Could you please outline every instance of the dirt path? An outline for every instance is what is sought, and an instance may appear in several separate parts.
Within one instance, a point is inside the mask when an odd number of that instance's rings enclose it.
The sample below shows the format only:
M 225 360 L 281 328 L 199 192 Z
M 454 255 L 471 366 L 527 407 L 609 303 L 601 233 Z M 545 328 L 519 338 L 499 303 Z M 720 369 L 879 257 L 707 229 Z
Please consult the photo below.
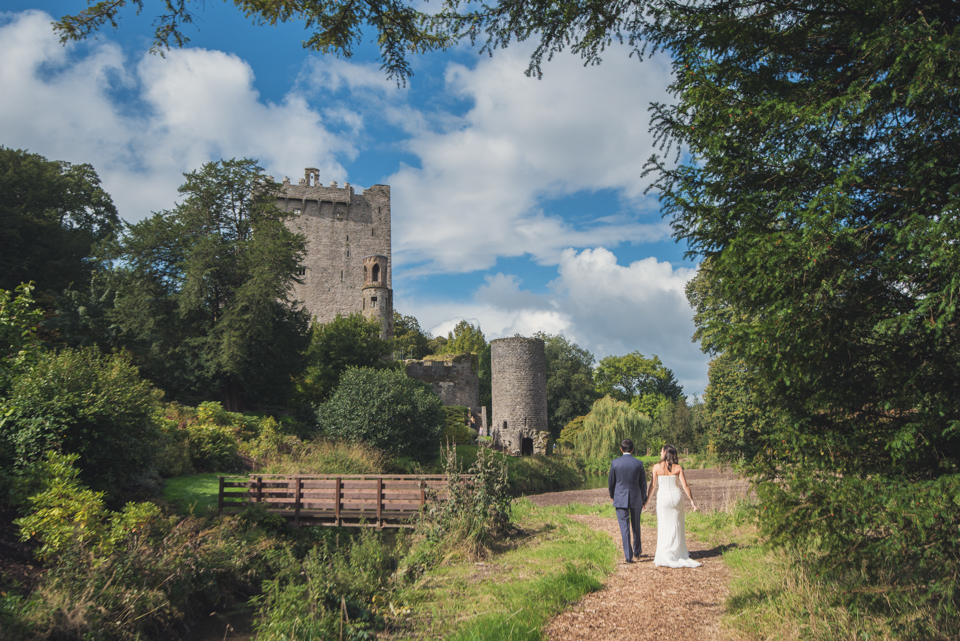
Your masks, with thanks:
M 687 534 L 687 542 L 691 557 L 703 563 L 702 567 L 680 569 L 658 568 L 653 565 L 653 554 L 656 548 L 656 528 L 646 526 L 641 529 L 641 539 L 644 556 L 634 564 L 620 564 L 603 589 L 587 595 L 572 607 L 552 620 L 545 630 L 545 637 L 553 641 L 607 641 L 640 640 L 661 641 L 668 638 L 681 638 L 685 640 L 720 640 L 719 620 L 728 591 L 729 572 L 717 548 L 709 549 Z M 686 475 L 700 510 L 722 509 L 749 491 L 748 485 L 733 475 L 715 470 L 690 470 Z M 573 502 L 593 504 L 610 501 L 607 489 L 557 493 L 530 497 L 537 505 L 556 505 Z M 620 533 L 616 519 L 591 516 L 573 515 L 569 517 L 610 535 L 620 550 L 621 546 Z M 645 511 L 656 513 L 652 500 Z

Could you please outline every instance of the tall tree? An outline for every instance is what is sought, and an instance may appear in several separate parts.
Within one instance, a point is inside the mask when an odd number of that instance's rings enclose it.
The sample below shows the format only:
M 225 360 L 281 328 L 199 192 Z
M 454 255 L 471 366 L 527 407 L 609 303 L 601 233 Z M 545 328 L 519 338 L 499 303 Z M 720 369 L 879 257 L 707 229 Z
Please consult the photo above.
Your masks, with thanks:
M 570 341 L 562 335 L 553 335 L 538 331 L 534 336 L 544 341 L 545 348 L 548 419 L 549 430 L 554 438 L 558 438 L 562 429 L 574 418 L 587 414 L 599 396 L 595 388 L 593 375 L 594 357 L 589 351 Z
M 422 330 L 417 319 L 412 316 L 404 316 L 394 309 L 393 314 L 394 327 L 393 334 L 394 351 L 399 358 L 410 359 L 420 359 L 431 353 L 430 346 L 431 334 Z
M 601 360 L 596 369 L 595 376 L 598 394 L 610 395 L 619 400 L 630 403 L 634 409 L 655 419 L 663 408 L 676 402 L 683 395 L 682 388 L 676 380 L 672 370 L 664 366 L 657 355 L 647 358 L 638 352 L 633 352 L 624 356 L 608 356 Z
M 109 195 L 102 189 L 99 178 L 93 167 L 87 164 L 74 165 L 61 161 L 50 161 L 40 155 L 0 146 L 0 289 L 12 290 L 22 283 L 35 281 L 37 296 L 44 295 L 52 305 L 51 293 L 59 293 L 72 283 L 87 284 L 91 270 L 90 256 L 93 245 L 120 229 L 120 219 Z
M 480 354 L 487 345 L 487 343 L 479 324 L 475 326 L 465 320 L 461 320 L 452 331 L 448 333 L 446 345 L 444 347 L 445 353 L 466 353 L 470 352 Z
M 297 397 L 300 402 L 313 405 L 327 400 L 335 391 L 343 374 L 351 367 L 377 368 L 385 366 L 391 351 L 391 341 L 381 338 L 382 327 L 377 319 L 366 319 L 358 312 L 345 317 L 338 314 L 333 321 L 323 324 L 314 324 L 311 330 L 310 344 L 306 352 L 306 365 L 302 374 L 297 379 Z
M 301 356 L 308 340 L 307 313 L 290 299 L 291 287 L 306 245 L 303 236 L 290 231 L 283 223 L 287 215 L 275 206 L 276 183 L 271 183 L 253 159 L 208 162 L 199 170 L 185 175 L 186 181 L 179 189 L 186 199 L 172 210 L 159 213 L 132 226 L 112 249 L 113 269 L 109 276 L 116 293 L 116 306 L 110 316 L 122 330 L 124 340 L 143 365 L 146 374 L 173 395 L 217 396 L 226 408 L 233 410 L 251 403 L 283 400 L 290 390 L 290 379 L 301 370 Z
M 672 217 L 677 236 L 709 261 L 704 284 L 707 304 L 697 310 L 712 352 L 724 355 L 747 375 L 754 397 L 768 421 L 758 435 L 752 467 L 765 508 L 761 522 L 773 541 L 796 545 L 816 544 L 824 554 L 824 569 L 856 570 L 876 584 L 895 574 L 893 594 L 926 595 L 946 617 L 960 616 L 956 536 L 960 513 L 960 327 L 956 298 L 960 283 L 960 103 L 960 7 L 954 2 L 892 0 L 888 2 L 713 2 L 670 5 L 669 24 L 663 22 L 654 39 L 674 55 L 676 104 L 655 107 L 655 128 L 662 141 L 690 151 L 690 162 L 677 166 L 655 162 L 665 212 Z

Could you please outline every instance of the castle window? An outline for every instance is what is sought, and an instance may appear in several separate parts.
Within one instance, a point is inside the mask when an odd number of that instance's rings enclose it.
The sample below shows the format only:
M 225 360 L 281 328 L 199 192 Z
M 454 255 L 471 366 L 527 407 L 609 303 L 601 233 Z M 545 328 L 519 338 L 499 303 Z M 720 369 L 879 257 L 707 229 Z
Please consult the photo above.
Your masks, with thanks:
M 301 209 L 299 208 L 295 208 L 292 212 L 296 215 L 300 215 L 301 211 Z
M 340 275 L 340 281 L 343 282 L 343 270 L 341 270 Z
M 303 266 L 299 266 L 296 270 L 296 275 L 299 276 L 305 276 L 306 270 L 307 269 Z
M 372 238 L 375 234 L 375 232 L 374 228 L 371 228 L 371 236 Z
M 346 251 L 346 257 L 349 257 L 350 255 L 350 251 L 348 248 Z
M 374 309 L 378 308 L 377 307 L 377 297 L 373 296 L 375 297 L 371 297 L 371 307 Z
M 347 233 L 346 237 L 346 241 L 349 242 L 349 236 Z
M 379 282 L 380 278 L 380 267 L 378 264 L 374 264 L 372 271 L 372 282 Z

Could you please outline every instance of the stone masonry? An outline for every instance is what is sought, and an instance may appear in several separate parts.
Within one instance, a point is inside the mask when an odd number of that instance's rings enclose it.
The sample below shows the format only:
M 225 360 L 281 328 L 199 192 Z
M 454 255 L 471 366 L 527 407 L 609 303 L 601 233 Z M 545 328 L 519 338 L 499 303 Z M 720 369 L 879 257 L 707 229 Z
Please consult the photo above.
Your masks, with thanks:
M 405 360 L 406 372 L 408 377 L 430 384 L 445 406 L 465 406 L 479 412 L 479 389 L 478 358 L 476 354 L 449 355 L 447 360 L 442 361 L 432 360 Z
M 546 387 L 546 366 L 544 341 L 534 338 L 511 337 L 491 341 L 492 407 L 492 419 L 491 434 L 495 443 L 512 455 L 545 454 L 548 441 L 548 429 Z
M 335 181 L 325 188 L 319 181 L 319 170 L 308 167 L 296 186 L 285 177 L 277 204 L 282 210 L 296 214 L 288 223 L 289 228 L 306 236 L 307 250 L 299 276 L 303 282 L 294 286 L 293 296 L 304 303 L 305 307 L 318 323 L 331 322 L 338 313 L 345 316 L 357 312 L 380 319 L 384 337 L 392 335 L 391 214 L 390 186 L 374 185 L 358 195 L 348 182 L 341 189 Z

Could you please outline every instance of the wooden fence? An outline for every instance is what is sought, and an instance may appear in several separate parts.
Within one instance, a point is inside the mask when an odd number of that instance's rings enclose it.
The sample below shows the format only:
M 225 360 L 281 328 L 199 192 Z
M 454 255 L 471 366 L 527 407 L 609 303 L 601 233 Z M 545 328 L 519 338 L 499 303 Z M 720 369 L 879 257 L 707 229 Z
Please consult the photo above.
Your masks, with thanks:
M 390 528 L 413 527 L 412 520 L 428 500 L 428 488 L 434 490 L 440 501 L 445 497 L 446 475 L 303 475 L 295 476 L 273 475 L 257 475 L 242 479 L 219 476 L 219 492 L 218 507 L 221 512 L 238 512 L 252 503 L 263 504 L 268 513 L 282 516 L 291 520 L 294 526 L 309 525 Z M 462 475 L 463 481 L 470 478 Z

